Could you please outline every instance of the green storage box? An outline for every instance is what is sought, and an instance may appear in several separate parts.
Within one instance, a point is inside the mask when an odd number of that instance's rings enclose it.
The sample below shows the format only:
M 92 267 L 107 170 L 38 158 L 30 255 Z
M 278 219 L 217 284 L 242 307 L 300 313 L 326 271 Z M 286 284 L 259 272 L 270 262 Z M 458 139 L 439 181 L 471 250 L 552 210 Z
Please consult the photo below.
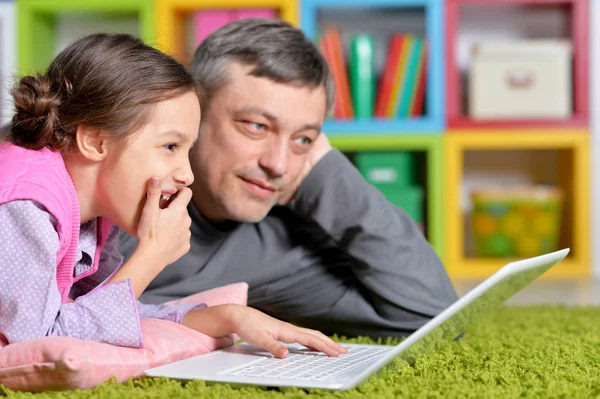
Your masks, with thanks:
M 475 250 L 475 255 L 482 257 L 530 257 L 557 250 L 558 246 L 562 205 L 562 192 L 556 188 L 541 186 L 508 189 L 502 188 L 490 190 L 481 190 L 472 192 L 473 208 L 471 223 L 474 238 Z
M 397 194 L 403 189 L 414 186 L 416 171 L 414 154 L 407 152 L 364 152 L 356 155 L 355 160 L 356 165 L 360 172 L 367 181 L 386 195 L 391 194 Z
M 414 221 L 423 226 L 423 208 L 424 190 L 419 186 L 411 186 L 400 190 L 393 194 L 385 194 L 388 201 L 404 210 Z

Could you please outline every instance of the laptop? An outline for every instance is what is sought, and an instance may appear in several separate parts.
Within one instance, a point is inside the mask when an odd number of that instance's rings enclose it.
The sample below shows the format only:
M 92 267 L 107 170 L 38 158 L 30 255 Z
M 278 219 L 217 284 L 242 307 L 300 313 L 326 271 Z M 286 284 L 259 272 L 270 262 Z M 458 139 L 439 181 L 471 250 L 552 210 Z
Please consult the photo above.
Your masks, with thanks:
M 211 383 L 223 383 L 280 387 L 314 388 L 336 390 L 346 390 L 356 386 L 392 362 L 395 358 L 401 358 L 411 365 L 418 358 L 451 341 L 460 339 L 466 332 L 468 327 L 489 313 L 501 307 L 503 303 L 563 259 L 569 252 L 569 248 L 558 251 L 509 263 L 395 346 L 355 344 L 342 344 L 348 348 L 348 353 L 336 357 L 330 357 L 320 352 L 312 351 L 298 344 L 288 344 L 289 354 L 286 359 L 275 358 L 265 350 L 241 343 L 216 351 L 147 370 L 143 374 L 150 377 L 166 377 L 184 380 L 199 379 Z

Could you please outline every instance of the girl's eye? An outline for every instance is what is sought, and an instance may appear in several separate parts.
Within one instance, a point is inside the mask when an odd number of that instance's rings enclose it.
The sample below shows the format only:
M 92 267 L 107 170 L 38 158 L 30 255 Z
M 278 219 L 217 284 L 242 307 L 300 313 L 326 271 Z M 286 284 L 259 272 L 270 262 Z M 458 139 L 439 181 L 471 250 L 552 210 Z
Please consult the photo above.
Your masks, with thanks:
M 165 148 L 170 151 L 174 151 L 177 146 L 177 144 L 168 144 L 164 146 L 166 147 Z

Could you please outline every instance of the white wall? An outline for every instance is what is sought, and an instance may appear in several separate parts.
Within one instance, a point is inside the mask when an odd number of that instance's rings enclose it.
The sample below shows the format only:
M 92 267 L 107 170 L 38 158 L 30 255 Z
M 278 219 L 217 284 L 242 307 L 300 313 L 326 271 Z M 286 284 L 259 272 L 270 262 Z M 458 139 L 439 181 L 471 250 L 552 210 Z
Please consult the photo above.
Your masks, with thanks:
M 592 154 L 591 158 L 592 166 L 592 197 L 591 201 L 592 205 L 592 229 L 590 238 L 592 251 L 592 266 L 595 278 L 600 279 L 600 246 L 597 239 L 600 238 L 600 195 L 600 1 L 596 0 L 590 0 L 590 87 L 591 91 L 590 106 L 591 130 L 592 138 Z
M 16 32 L 15 25 L 15 9 L 14 2 L 0 2 L 0 126 L 10 121 L 13 107 L 10 94 L 10 89 L 14 82 L 16 60 L 15 39 Z

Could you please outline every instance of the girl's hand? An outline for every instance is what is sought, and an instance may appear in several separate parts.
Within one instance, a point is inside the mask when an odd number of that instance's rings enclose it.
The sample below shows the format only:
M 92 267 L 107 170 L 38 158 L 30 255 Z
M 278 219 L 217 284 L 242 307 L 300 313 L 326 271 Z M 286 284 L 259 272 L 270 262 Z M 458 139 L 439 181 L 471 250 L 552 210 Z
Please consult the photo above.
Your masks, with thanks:
M 236 307 L 231 314 L 231 320 L 236 334 L 243 340 L 251 345 L 265 349 L 278 358 L 285 358 L 288 354 L 288 349 L 279 342 L 290 343 L 298 343 L 307 347 L 312 350 L 323 352 L 328 355 L 336 357 L 341 354 L 347 353 L 347 349 L 341 346 L 319 331 L 298 327 L 286 322 L 280 321 L 252 308 L 246 307 Z
M 259 311 L 249 307 L 231 304 L 226 304 L 197 309 L 187 312 L 182 321 L 183 325 L 215 338 L 227 336 L 235 333 L 248 344 L 265 349 L 278 358 L 285 358 L 288 353 L 287 348 L 279 342 L 298 343 L 316 351 L 320 351 L 330 356 L 336 356 L 347 353 L 347 349 L 341 346 L 320 332 L 304 328 L 297 327 L 270 317 Z
M 189 251 L 190 247 L 191 231 L 190 232 L 191 219 L 187 211 L 187 206 L 192 196 L 192 191 L 186 187 L 181 188 L 166 208 L 161 209 L 161 183 L 159 178 L 154 177 L 148 182 L 147 197 L 141 215 L 137 230 L 137 237 L 139 241 L 138 249 L 151 252 L 156 261 L 164 267 L 174 262 Z
M 129 260 L 122 265 L 108 280 L 106 284 L 131 279 L 131 286 L 136 299 L 140 296 L 151 282 L 165 267 L 178 259 L 186 253 L 190 247 L 191 231 L 190 233 L 191 220 L 187 211 L 187 205 L 191 199 L 192 194 L 190 188 L 183 188 L 178 191 L 176 198 L 164 209 L 160 209 L 161 194 L 160 179 L 152 178 L 148 185 L 147 196 L 137 228 L 138 247 Z

